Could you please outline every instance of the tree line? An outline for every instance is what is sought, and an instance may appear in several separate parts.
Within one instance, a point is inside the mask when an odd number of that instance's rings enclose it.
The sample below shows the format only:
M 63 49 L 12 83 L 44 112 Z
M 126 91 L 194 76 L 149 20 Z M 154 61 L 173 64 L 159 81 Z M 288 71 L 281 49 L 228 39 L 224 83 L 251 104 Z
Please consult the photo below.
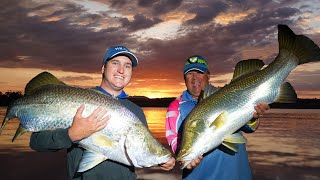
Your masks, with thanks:
M 7 106 L 13 101 L 23 96 L 22 92 L 20 91 L 15 92 L 11 91 L 10 91 L 3 93 L 0 90 L 0 106 Z
M 320 99 L 313 98 L 315 99 L 298 99 L 296 103 L 274 103 L 270 104 L 271 108 L 282 108 L 307 109 L 320 109 Z M 174 98 L 164 98 L 150 99 L 146 97 L 142 96 L 134 97 L 135 96 L 127 98 L 132 101 L 138 105 L 142 107 L 168 107 L 170 103 L 170 102 L 174 100 Z M 10 91 L 3 93 L 0 90 L 0 106 L 7 106 L 13 101 L 21 97 L 23 97 L 23 95 L 21 91 L 15 91 L 17 92 Z

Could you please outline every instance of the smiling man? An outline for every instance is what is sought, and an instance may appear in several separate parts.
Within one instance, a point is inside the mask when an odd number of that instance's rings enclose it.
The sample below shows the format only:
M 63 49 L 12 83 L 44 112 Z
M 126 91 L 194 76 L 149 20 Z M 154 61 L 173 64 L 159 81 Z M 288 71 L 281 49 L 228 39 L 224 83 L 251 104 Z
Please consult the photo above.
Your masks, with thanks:
M 37 151 L 55 151 L 63 149 L 67 149 L 67 157 L 68 179 L 95 180 L 118 179 L 127 179 L 129 180 L 136 179 L 135 169 L 133 166 L 129 166 L 109 160 L 104 161 L 93 168 L 87 171 L 80 173 L 77 172 L 79 164 L 85 150 L 78 146 L 76 142 L 104 128 L 107 124 L 109 117 L 102 118 L 108 111 L 100 108 L 96 109 L 89 117 L 83 117 L 82 113 L 85 107 L 82 105 L 78 110 L 74 118 L 72 125 L 69 129 L 60 129 L 49 131 L 44 131 L 32 133 L 30 141 L 30 147 Z M 103 59 L 103 63 L 101 71 L 102 75 L 101 85 L 94 88 L 105 94 L 116 98 L 118 101 L 132 112 L 148 127 L 146 119 L 143 110 L 138 106 L 127 99 L 127 94 L 123 91 L 124 87 L 128 85 L 131 79 L 133 67 L 137 66 L 138 60 L 136 56 L 127 48 L 123 46 L 115 46 L 109 48 Z M 175 164 L 175 159 L 173 158 L 167 162 L 159 166 L 164 170 L 169 170 L 173 168 Z
M 210 85 L 213 93 L 219 89 L 212 86 L 209 82 L 210 75 L 208 63 L 203 56 L 195 55 L 187 59 L 184 66 L 184 79 L 187 90 L 183 91 L 181 96 L 177 98 L 172 102 L 170 104 L 167 110 L 166 119 L 166 139 L 172 150 L 174 153 L 179 154 L 181 142 L 182 137 L 183 123 L 190 112 L 198 103 L 198 99 L 205 86 Z M 183 169 L 182 178 L 186 180 L 206 180 L 217 179 L 221 180 L 236 179 L 241 179 L 248 180 L 252 179 L 248 157 L 245 145 L 241 144 L 239 147 L 239 152 L 235 154 L 229 154 L 222 149 L 217 148 L 210 152 L 199 157 L 190 163 L 187 167 Z M 259 125 L 258 114 L 263 114 L 266 110 L 270 108 L 268 104 L 262 102 L 255 106 L 256 111 L 253 116 L 254 118 L 252 122 L 242 127 L 239 131 L 242 131 L 246 133 L 253 133 Z

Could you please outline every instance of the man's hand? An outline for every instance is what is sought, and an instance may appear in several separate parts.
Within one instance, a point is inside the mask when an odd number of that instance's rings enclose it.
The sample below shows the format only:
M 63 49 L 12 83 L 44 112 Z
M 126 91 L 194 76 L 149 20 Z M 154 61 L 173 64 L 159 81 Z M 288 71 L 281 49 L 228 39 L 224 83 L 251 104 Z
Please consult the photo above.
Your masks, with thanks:
M 164 170 L 168 171 L 172 169 L 175 165 L 175 160 L 176 159 L 172 158 L 170 160 L 165 163 L 161 164 L 160 167 L 163 171 Z
M 110 115 L 106 116 L 107 110 L 103 109 L 100 107 L 94 110 L 92 114 L 86 118 L 83 117 L 82 114 L 84 110 L 84 105 L 81 105 L 74 117 L 72 125 L 69 129 L 68 132 L 69 136 L 72 141 L 78 141 L 89 136 L 94 133 L 103 129 L 107 125 L 107 121 L 110 119 Z
M 200 164 L 200 163 L 203 158 L 203 156 L 199 156 L 198 158 L 194 160 L 189 164 L 185 167 L 190 170 L 194 168 L 199 164 Z M 183 162 L 180 163 L 183 164 Z
M 263 102 L 261 103 L 259 103 L 253 108 L 257 111 L 255 112 L 254 112 L 253 116 L 254 118 L 258 118 L 262 116 L 265 111 L 270 109 L 270 107 L 267 103 Z

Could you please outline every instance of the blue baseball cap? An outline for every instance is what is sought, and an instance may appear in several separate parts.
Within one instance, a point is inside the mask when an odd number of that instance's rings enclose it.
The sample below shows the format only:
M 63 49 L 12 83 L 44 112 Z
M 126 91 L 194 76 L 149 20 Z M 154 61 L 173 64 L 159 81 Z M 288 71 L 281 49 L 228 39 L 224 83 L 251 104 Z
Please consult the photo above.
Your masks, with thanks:
M 194 55 L 190 57 L 189 57 L 186 62 L 184 66 L 184 75 L 188 73 L 190 71 L 195 70 L 199 71 L 203 73 L 205 72 L 209 72 L 208 68 L 208 64 L 204 57 L 198 55 Z
M 103 64 L 104 64 L 109 60 L 117 56 L 122 55 L 127 56 L 132 61 L 132 65 L 133 67 L 137 66 L 138 62 L 138 60 L 137 58 L 127 47 L 123 46 L 113 46 L 108 49 L 103 59 Z

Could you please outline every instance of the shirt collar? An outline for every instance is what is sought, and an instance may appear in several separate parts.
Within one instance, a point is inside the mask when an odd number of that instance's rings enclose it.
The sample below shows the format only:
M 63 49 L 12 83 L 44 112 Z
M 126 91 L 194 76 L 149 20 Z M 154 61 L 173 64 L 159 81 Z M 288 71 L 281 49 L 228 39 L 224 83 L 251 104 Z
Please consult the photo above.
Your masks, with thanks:
M 122 91 L 118 96 L 114 96 L 108 92 L 100 86 L 98 86 L 95 88 L 106 94 L 116 98 L 124 99 L 128 97 L 128 96 L 122 89 Z
M 182 100 L 185 101 L 192 101 L 197 102 L 198 100 L 193 98 L 191 94 L 186 90 L 184 92 L 183 90 L 182 96 Z

